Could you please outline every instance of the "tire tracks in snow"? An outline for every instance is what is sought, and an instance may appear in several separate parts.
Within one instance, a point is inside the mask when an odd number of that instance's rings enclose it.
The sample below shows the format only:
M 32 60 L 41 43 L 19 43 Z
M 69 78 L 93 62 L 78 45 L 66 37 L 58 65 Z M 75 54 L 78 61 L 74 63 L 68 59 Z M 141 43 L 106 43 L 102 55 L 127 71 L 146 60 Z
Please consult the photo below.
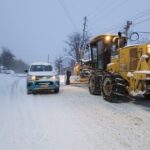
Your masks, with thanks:
M 84 94 L 83 97 L 75 95 L 74 94 L 74 98 L 71 99 L 71 101 L 75 107 L 76 108 L 76 113 L 79 115 L 83 114 L 83 118 L 88 120 L 94 120 L 92 121 L 96 123 L 94 125 L 90 122 L 88 122 L 92 124 L 93 128 L 100 128 L 97 126 L 101 126 L 108 135 L 110 130 L 110 136 L 116 135 L 113 137 L 125 147 L 123 148 L 135 149 L 135 148 L 136 147 L 132 148 L 132 142 L 130 141 L 135 141 L 136 138 L 138 140 L 136 149 L 137 149 L 144 148 L 141 145 L 141 139 L 144 143 L 145 137 L 147 140 L 150 135 L 148 134 L 144 136 L 145 132 L 146 131 L 150 130 L 149 126 L 148 126 L 149 120 L 146 125 L 146 123 L 139 119 L 139 115 L 138 117 L 134 116 L 139 114 L 140 111 L 141 113 L 141 109 L 138 108 L 140 107 L 135 108 L 140 110 L 139 111 L 135 110 L 134 111 L 133 109 L 134 113 L 132 113 L 132 107 L 131 105 L 131 110 L 127 110 L 123 108 L 119 109 L 121 108 L 118 109 L 119 105 L 123 106 L 121 105 L 123 104 L 119 104 L 118 107 L 110 103 L 104 101 L 98 102 L 95 97 L 94 97 L 97 103 L 97 105 L 96 107 L 95 105 L 93 109 L 92 105 L 95 104 L 95 100 L 93 104 L 92 103 L 93 102 L 86 99 L 84 99 Z M 144 126 L 147 126 L 147 128 L 141 132 L 139 132 L 141 129 L 141 127 L 144 123 Z M 103 118 L 103 120 L 105 123 L 103 124 L 102 120 L 100 121 L 94 121 L 98 119 L 96 118 Z M 99 113 L 97 113 L 97 110 L 99 110 L 102 109 L 103 114 Z M 150 146 L 150 144 L 148 144 L 148 139 L 147 141 L 147 145 L 145 141 L 145 147 L 146 147 Z M 123 133 L 125 133 L 126 132 L 128 133 L 128 137 L 125 137 Z M 88 132 L 88 127 L 87 130 L 85 130 L 85 134 L 89 133 Z M 82 110 L 83 113 L 78 113 L 79 110 Z M 112 120 L 111 122 L 111 117 L 115 119 L 115 118 L 118 120 Z M 137 124 L 134 122 L 141 122 L 143 123 Z M 80 105 L 78 105 L 79 99 L 81 105 Z M 94 112 L 95 107 L 98 109 Z M 119 133 L 119 131 L 122 132 L 122 130 L 125 132 L 121 133 Z M 98 134 L 98 133 L 93 134 L 96 135 L 100 136 Z M 81 98 L 83 103 L 81 104 Z M 90 107 L 86 104 L 90 104 Z M 92 108 L 92 109 L 91 111 L 88 110 L 90 109 Z M 89 95 L 89 99 L 90 97 L 92 95 Z M 82 129 L 85 129 L 85 128 L 82 127 Z M 107 135 L 106 140 L 107 138 L 109 139 Z M 70 101 L 67 102 L 70 103 Z M 130 104 L 131 103 L 127 104 L 130 105 Z M 112 108 L 114 109 L 109 109 Z M 76 120 L 78 119 L 77 117 Z

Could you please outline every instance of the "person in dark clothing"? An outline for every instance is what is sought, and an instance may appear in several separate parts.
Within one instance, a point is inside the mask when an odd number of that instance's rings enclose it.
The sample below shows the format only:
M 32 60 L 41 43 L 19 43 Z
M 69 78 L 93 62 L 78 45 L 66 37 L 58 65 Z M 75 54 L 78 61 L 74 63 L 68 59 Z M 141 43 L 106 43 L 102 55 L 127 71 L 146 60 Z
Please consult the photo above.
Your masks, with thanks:
M 118 48 L 123 48 L 127 43 L 127 41 L 125 37 L 122 37 L 122 33 L 120 32 L 118 32 Z
M 71 72 L 72 71 L 68 70 L 66 72 L 66 85 L 69 85 L 70 84 L 70 80 Z

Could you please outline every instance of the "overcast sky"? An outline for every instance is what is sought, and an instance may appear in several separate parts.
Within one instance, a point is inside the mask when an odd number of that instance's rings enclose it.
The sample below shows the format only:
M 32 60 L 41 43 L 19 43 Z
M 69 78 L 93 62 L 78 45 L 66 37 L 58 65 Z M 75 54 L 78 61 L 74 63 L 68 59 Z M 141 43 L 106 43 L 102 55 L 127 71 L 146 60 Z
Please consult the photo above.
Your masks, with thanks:
M 25 62 L 30 63 L 36 61 L 46 61 L 49 53 L 52 60 L 56 57 L 62 54 L 65 46 L 64 42 L 69 34 L 77 31 L 82 32 L 83 26 L 83 19 L 85 15 L 88 18 L 87 27 L 92 36 L 103 33 L 113 33 L 118 31 L 122 29 L 127 20 L 133 20 L 134 24 L 131 29 L 134 31 L 150 31 L 150 0 L 0 0 L 0 47 L 7 47 L 15 54 L 17 58 L 22 58 Z

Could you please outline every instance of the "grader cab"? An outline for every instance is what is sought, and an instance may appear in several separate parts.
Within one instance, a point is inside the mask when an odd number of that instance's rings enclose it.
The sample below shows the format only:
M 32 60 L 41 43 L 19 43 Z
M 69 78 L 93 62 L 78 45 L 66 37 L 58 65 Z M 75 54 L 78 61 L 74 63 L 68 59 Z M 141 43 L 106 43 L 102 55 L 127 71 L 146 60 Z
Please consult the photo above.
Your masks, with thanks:
M 89 90 L 91 94 L 102 94 L 104 98 L 105 99 L 109 101 L 115 101 L 119 98 L 123 96 L 130 95 L 134 96 L 138 95 L 142 95 L 146 98 L 150 98 L 150 43 L 148 44 L 140 44 L 138 45 L 126 46 L 127 37 L 124 37 L 116 35 L 101 35 L 96 37 L 90 42 L 91 51 L 92 65 L 92 70 L 91 75 L 89 81 Z

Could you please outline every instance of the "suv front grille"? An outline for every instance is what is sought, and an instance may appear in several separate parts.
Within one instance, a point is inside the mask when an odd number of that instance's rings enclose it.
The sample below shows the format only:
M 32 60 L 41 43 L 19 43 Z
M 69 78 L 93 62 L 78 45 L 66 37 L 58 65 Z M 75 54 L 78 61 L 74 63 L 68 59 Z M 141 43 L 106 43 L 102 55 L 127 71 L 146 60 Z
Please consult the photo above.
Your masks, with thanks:
M 36 76 L 36 80 L 45 79 L 49 79 L 53 76 Z

